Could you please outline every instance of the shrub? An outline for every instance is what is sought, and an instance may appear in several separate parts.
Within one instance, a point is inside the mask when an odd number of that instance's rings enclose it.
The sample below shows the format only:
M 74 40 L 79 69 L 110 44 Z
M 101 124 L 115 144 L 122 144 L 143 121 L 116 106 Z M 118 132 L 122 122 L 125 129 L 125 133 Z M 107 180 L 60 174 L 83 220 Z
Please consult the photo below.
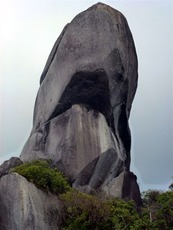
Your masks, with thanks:
M 163 192 L 155 190 L 149 190 L 144 192 L 143 191 L 144 208 L 146 211 L 146 213 L 149 217 L 150 215 L 150 224 L 153 228 L 152 229 L 160 230 L 163 229 L 169 229 L 171 230 L 173 225 L 173 191 L 169 191 Z
M 65 215 L 64 230 L 71 230 L 78 229 L 82 230 L 101 229 L 99 230 L 106 229 L 110 229 L 108 225 L 109 225 L 108 221 L 110 213 L 109 205 L 99 198 L 98 197 L 79 192 L 73 189 L 65 194 L 61 195 L 60 197 L 64 204 L 65 208 Z
M 37 160 L 29 162 L 28 162 L 16 167 L 13 170 L 12 168 L 12 172 L 16 172 L 21 175 L 23 176 L 29 181 L 33 183 L 38 187 L 46 191 L 51 191 L 52 193 L 59 194 L 63 193 L 69 190 L 70 189 L 70 185 L 68 184 L 67 180 L 63 175 L 63 174 L 56 169 L 50 167 L 48 161 L 44 160 Z
M 157 202 L 160 207 L 157 211 L 156 215 L 157 219 L 158 222 L 158 220 L 162 223 L 157 225 L 161 228 L 157 228 L 160 229 L 172 229 L 173 223 L 173 191 L 168 191 L 161 194 L 160 195 L 157 200 Z M 165 228 L 161 227 L 163 226 L 161 225 L 166 226 Z
M 157 190 L 153 190 L 149 189 L 149 190 L 142 192 L 141 197 L 142 195 L 142 199 L 144 206 L 154 204 L 156 203 L 159 196 L 162 192 L 162 191 Z
M 132 201 L 126 202 L 120 199 L 104 200 L 98 197 L 89 195 L 73 190 L 72 190 L 60 196 L 64 204 L 65 208 L 65 217 L 64 226 L 63 230 L 78 230 L 76 229 L 85 230 L 111 230 L 115 229 L 119 230 L 123 229 L 136 230 L 147 229 L 151 229 L 150 226 L 149 217 L 145 215 L 145 218 L 141 218 L 138 212 L 137 212 L 135 204 Z

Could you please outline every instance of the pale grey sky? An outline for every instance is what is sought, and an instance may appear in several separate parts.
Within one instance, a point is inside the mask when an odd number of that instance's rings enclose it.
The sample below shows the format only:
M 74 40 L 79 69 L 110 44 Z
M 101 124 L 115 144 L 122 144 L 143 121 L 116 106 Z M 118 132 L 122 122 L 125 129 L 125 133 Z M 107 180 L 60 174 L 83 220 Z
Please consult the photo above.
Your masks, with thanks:
M 132 149 L 131 153 L 132 159 L 131 169 L 138 177 L 138 181 L 142 191 L 149 188 L 166 189 L 170 183 L 173 172 L 173 60 L 173 49 L 172 45 L 173 37 L 173 3 L 169 0 L 155 0 L 151 1 L 143 0 L 103 0 L 103 2 L 122 12 L 127 19 L 135 41 L 139 64 L 139 83 L 136 95 L 131 112 L 130 125 L 132 136 Z M 39 79 L 48 56 L 55 41 L 66 24 L 72 20 L 74 16 L 97 2 L 93 0 L 61 0 L 0 0 L 0 97 L 0 163 L 12 156 L 19 156 L 22 148 L 31 130 L 34 104 L 39 85 Z

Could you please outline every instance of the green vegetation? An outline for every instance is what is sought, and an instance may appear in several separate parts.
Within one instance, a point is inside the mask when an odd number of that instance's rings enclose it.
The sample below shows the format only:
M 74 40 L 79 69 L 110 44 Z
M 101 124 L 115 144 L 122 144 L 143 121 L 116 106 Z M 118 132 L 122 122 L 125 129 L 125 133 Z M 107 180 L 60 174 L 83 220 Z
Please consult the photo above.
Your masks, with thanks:
M 36 161 L 28 162 L 14 168 L 12 171 L 20 174 L 25 177 L 31 182 L 32 182 L 37 186 L 45 191 L 49 191 L 55 194 L 58 194 L 64 205 L 64 217 L 63 230 L 129 230 L 171 230 L 173 225 L 173 185 L 170 186 L 170 191 L 163 192 L 156 190 L 149 190 L 142 193 L 143 206 L 139 211 L 132 200 L 127 202 L 120 199 L 102 199 L 98 197 L 79 192 L 71 188 L 66 179 L 57 169 L 50 167 L 50 161 L 42 160 L 38 160 Z
M 119 230 L 123 229 L 132 230 L 171 230 L 173 225 L 173 191 L 162 192 L 155 190 L 149 190 L 142 194 L 143 198 L 144 204 L 140 211 L 136 208 L 134 201 L 130 201 L 126 202 L 120 199 L 116 199 L 104 200 L 98 197 L 86 194 L 76 191 L 72 189 L 68 192 L 60 196 L 60 197 L 64 204 L 65 212 L 65 217 L 64 226 L 63 230 L 104 230 L 102 229 L 111 230 Z
M 85 230 L 114 230 L 112 229 L 119 230 L 124 229 L 133 230 L 150 229 L 150 222 L 149 217 L 147 218 L 145 214 L 142 219 L 141 215 L 138 212 L 134 202 L 132 201 L 126 202 L 120 199 L 103 200 L 95 196 L 85 194 L 72 190 L 60 196 L 64 204 L 65 208 L 65 217 L 64 226 L 63 230 L 78 230 L 76 229 Z
M 149 190 L 143 193 L 142 192 L 144 206 L 145 212 L 149 215 L 150 221 L 150 223 L 152 223 L 153 228 L 150 229 L 156 229 L 162 230 L 160 229 L 168 230 L 173 228 L 173 191 L 169 191 L 163 192 L 155 190 Z
M 65 224 L 64 230 L 81 229 L 81 230 L 90 229 L 108 229 L 106 223 L 106 222 L 109 218 L 110 212 L 108 205 L 105 205 L 105 202 L 99 198 L 98 197 L 82 193 L 75 190 L 72 190 L 60 196 L 60 197 L 64 204 L 65 210 L 65 219 L 64 226 Z
M 49 191 L 55 194 L 59 194 L 63 193 L 67 191 L 71 188 L 67 181 L 67 180 L 63 175 L 63 174 L 56 169 L 50 167 L 48 161 L 44 160 L 35 160 L 37 161 L 33 161 L 25 163 L 12 169 L 13 172 L 17 172 L 19 174 L 23 176 L 29 181 L 33 183 L 38 187 L 46 191 Z

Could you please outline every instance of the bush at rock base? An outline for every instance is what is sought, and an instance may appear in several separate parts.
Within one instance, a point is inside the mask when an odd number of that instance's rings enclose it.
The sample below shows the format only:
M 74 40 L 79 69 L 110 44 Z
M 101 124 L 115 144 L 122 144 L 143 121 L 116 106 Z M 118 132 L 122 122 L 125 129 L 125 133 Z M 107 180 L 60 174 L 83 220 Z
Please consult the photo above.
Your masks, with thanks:
M 86 194 L 73 190 L 72 190 L 64 194 L 63 193 L 60 197 L 64 204 L 65 210 L 65 217 L 64 226 L 63 230 L 105 230 L 109 230 L 118 229 L 116 230 L 124 229 L 133 230 L 150 229 L 150 225 L 149 216 L 145 215 L 141 218 L 140 214 L 139 214 L 133 201 L 126 202 L 120 199 L 114 199 L 104 200 L 98 197 Z
M 64 230 L 79 229 L 107 229 L 109 228 L 105 225 L 107 220 L 109 219 L 110 211 L 108 205 L 105 205 L 104 201 L 99 198 L 98 197 L 82 193 L 75 190 L 72 190 L 60 196 L 60 197 L 64 204 L 65 209 L 65 213 Z
M 145 200 L 146 202 L 140 210 L 138 211 L 134 202 L 130 201 L 126 202 L 122 200 L 117 198 L 104 200 L 96 196 L 86 194 L 76 191 L 72 189 L 68 192 L 64 194 L 60 195 L 60 199 L 64 202 L 64 213 L 65 217 L 64 221 L 63 230 L 124 230 L 122 229 L 131 230 L 171 230 L 173 225 L 173 191 L 162 192 L 149 190 L 146 194 Z M 155 207 L 154 212 L 151 213 L 152 207 L 151 206 L 151 197 L 156 204 Z M 147 201 L 148 197 L 150 198 L 148 204 Z
M 63 174 L 56 169 L 50 167 L 49 161 L 43 160 L 35 160 L 37 161 L 28 162 L 14 168 L 12 171 L 16 172 L 25 177 L 41 189 L 45 191 L 49 191 L 55 194 L 59 195 L 59 199 L 63 202 L 64 208 L 64 219 L 62 229 L 65 230 L 117 230 L 125 229 L 130 230 L 171 230 L 173 225 L 173 191 L 169 191 L 163 192 L 155 190 L 148 190 L 142 194 L 144 205 L 138 213 L 135 203 L 131 201 L 126 202 L 118 198 L 110 199 L 103 199 L 99 197 L 82 193 L 71 188 Z
M 50 167 L 48 161 L 44 160 L 34 160 L 36 161 L 27 162 L 23 164 L 12 169 L 12 172 L 16 172 L 21 175 L 25 177 L 27 180 L 33 183 L 38 187 L 46 191 L 49 191 L 55 194 L 59 194 L 63 193 L 67 191 L 71 188 L 67 181 L 67 180 L 63 175 L 63 174 L 56 169 Z

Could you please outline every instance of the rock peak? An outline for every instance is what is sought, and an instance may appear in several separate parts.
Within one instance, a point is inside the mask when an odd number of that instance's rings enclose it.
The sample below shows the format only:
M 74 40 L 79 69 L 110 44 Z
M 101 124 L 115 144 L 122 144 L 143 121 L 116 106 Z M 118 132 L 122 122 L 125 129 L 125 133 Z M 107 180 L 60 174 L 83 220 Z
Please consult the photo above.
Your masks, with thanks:
M 0 214 L 0 229 L 6 230 L 25 229 L 62 229 L 63 211 L 57 196 L 45 193 L 17 173 L 9 173 L 11 168 L 24 162 L 39 159 L 52 159 L 51 167 L 55 167 L 65 174 L 72 187 L 80 191 L 105 197 L 118 197 L 127 200 L 134 200 L 137 206 L 141 205 L 140 192 L 136 177 L 130 170 L 131 135 L 128 120 L 133 99 L 136 91 L 138 78 L 137 59 L 133 38 L 125 18 L 120 12 L 102 3 L 98 3 L 78 15 L 66 26 L 57 40 L 49 56 L 41 77 L 40 86 L 35 103 L 33 125 L 30 135 L 22 151 L 20 159 L 13 158 L 3 164 L 0 168 L 0 206 L 2 210 Z
M 127 197 L 132 197 L 134 187 L 138 192 L 138 186 L 136 182 L 136 178 L 131 176 L 130 167 L 130 158 L 131 138 L 128 120 L 133 99 L 136 91 L 138 74 L 137 69 L 137 58 L 133 39 L 126 20 L 123 15 L 111 7 L 102 3 L 98 3 L 85 11 L 77 15 L 65 28 L 52 49 L 41 78 L 41 83 L 35 104 L 33 128 L 21 154 L 22 161 L 28 161 L 40 158 L 52 159 L 54 165 L 58 168 L 67 176 L 71 183 L 76 189 L 90 193 L 102 192 L 112 196 Z M 125 178 L 129 178 L 129 182 L 128 186 Z M 123 191 L 125 187 L 127 191 Z
M 104 7 L 108 8 L 106 7 L 111 8 L 113 8 L 108 5 L 104 3 L 100 2 L 99 2 L 90 7 L 90 9 L 93 8 L 106 8 Z
M 89 10 L 101 10 L 106 11 L 110 14 L 114 13 L 115 16 L 115 12 L 122 15 L 124 17 L 122 13 L 108 5 L 104 3 L 100 2 L 99 2 L 95 4 L 86 10 L 86 11 Z

